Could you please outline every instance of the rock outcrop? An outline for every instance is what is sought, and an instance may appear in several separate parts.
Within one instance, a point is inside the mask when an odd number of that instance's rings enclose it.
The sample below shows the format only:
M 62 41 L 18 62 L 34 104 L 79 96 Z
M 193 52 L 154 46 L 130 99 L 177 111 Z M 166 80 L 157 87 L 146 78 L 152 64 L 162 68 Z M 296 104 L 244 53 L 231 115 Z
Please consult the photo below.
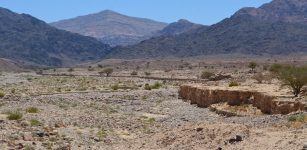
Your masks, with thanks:
M 276 96 L 267 95 L 261 92 L 232 89 L 211 89 L 208 87 L 197 85 L 181 85 L 179 92 L 179 97 L 185 100 L 190 100 L 191 104 L 197 104 L 198 107 L 208 107 L 213 104 L 219 103 L 226 102 L 230 105 L 251 104 L 259 109 L 264 113 L 269 114 L 288 114 L 292 112 L 301 111 L 306 111 L 307 109 L 306 104 L 302 103 L 304 102 L 290 100 L 285 98 L 281 98 Z

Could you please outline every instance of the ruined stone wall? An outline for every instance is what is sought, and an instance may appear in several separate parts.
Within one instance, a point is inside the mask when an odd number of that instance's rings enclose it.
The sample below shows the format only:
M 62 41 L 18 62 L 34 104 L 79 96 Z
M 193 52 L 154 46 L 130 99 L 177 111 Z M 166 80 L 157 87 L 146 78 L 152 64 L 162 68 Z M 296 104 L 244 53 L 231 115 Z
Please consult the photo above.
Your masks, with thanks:
M 277 97 L 266 95 L 262 93 L 254 91 L 227 90 L 223 89 L 210 89 L 205 87 L 189 85 L 181 85 L 179 92 L 179 97 L 185 100 L 190 100 L 190 104 L 197 104 L 198 107 L 208 107 L 212 104 L 220 103 L 222 102 L 226 102 L 230 105 L 251 104 L 259 109 L 264 113 L 269 114 L 287 114 L 292 112 L 301 111 L 306 111 L 306 107 L 303 103 L 295 101 L 287 101 L 278 99 Z

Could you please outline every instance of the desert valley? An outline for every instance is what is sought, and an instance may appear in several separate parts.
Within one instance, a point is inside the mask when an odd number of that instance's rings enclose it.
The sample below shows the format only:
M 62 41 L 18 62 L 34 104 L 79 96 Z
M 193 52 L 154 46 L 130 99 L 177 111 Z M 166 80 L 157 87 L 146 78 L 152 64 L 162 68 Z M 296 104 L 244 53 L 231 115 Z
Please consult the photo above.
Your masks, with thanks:
M 131 17 L 110 10 L 55 22 L 49 24 L 30 15 L 16 13 L 0 6 L 0 149 L 7 150 L 21 149 L 26 150 L 42 150 L 46 149 L 63 150 L 220 150 L 307 150 L 307 14 L 307 0 L 274 0 L 257 8 L 242 8 L 230 17 L 210 26 L 193 23 L 185 19 L 172 23 L 166 23 L 143 18 Z

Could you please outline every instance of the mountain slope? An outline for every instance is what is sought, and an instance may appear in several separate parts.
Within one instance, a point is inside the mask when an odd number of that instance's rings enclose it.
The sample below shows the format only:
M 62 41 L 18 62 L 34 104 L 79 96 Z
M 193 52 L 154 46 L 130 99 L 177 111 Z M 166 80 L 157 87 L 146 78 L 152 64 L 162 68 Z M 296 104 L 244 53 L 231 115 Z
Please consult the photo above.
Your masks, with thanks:
M 6 58 L 26 64 L 31 65 L 38 65 L 55 66 L 70 65 L 86 61 L 100 58 L 106 55 L 109 50 L 109 46 L 102 43 L 93 38 L 87 37 L 56 29 L 41 21 L 29 15 L 23 14 L 18 14 L 4 8 L 0 8 L 0 58 Z
M 109 56 L 115 58 L 131 58 L 154 57 L 184 57 L 204 55 L 225 54 L 247 54 L 258 55 L 267 54 L 276 55 L 274 54 L 283 55 L 293 53 L 307 53 L 307 25 L 300 19 L 288 19 L 288 16 L 296 16 L 293 18 L 305 18 L 305 10 L 307 7 L 305 0 L 274 0 L 273 2 L 264 5 L 258 9 L 254 8 L 245 8 L 239 11 L 230 18 L 224 20 L 217 24 L 207 27 L 201 27 L 195 31 L 174 36 L 153 38 L 149 40 L 144 41 L 139 44 L 132 46 L 115 48 Z M 265 10 L 263 14 L 258 15 L 257 11 L 263 12 L 264 8 Z M 299 1 L 299 5 L 295 3 Z M 295 15 L 291 14 L 295 11 Z M 271 10 L 270 8 L 277 8 Z M 269 17 L 262 17 L 264 16 L 271 16 Z
M 150 38 L 152 34 L 164 28 L 168 24 L 146 19 L 126 16 L 113 11 L 107 10 L 99 13 L 83 16 L 78 17 L 53 23 L 50 24 L 57 28 L 65 30 L 83 35 L 94 37 L 99 39 L 103 42 L 109 44 L 113 46 L 120 45 L 128 45 L 135 44 L 143 40 Z

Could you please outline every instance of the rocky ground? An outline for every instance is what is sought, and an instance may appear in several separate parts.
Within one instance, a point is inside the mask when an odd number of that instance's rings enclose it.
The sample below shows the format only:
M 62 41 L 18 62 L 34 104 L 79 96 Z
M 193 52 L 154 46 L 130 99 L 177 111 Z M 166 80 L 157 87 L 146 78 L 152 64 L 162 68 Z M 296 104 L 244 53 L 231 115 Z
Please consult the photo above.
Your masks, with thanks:
M 0 84 L 3 95 L 0 99 L 0 149 L 56 149 L 63 150 L 70 149 L 74 150 L 127 149 L 171 149 L 175 150 L 206 149 L 277 149 L 302 149 L 307 142 L 307 114 L 301 113 L 295 113 L 287 115 L 268 115 L 260 113 L 255 115 L 244 115 L 228 117 L 220 115 L 205 108 L 199 108 L 178 98 L 178 88 L 184 81 L 161 81 L 148 79 L 134 78 L 82 76 L 78 77 L 56 76 L 41 76 L 34 73 L 3 73 L 0 77 Z M 155 88 L 151 90 L 145 90 L 146 83 Z M 226 108 L 232 111 L 242 110 L 242 108 Z

